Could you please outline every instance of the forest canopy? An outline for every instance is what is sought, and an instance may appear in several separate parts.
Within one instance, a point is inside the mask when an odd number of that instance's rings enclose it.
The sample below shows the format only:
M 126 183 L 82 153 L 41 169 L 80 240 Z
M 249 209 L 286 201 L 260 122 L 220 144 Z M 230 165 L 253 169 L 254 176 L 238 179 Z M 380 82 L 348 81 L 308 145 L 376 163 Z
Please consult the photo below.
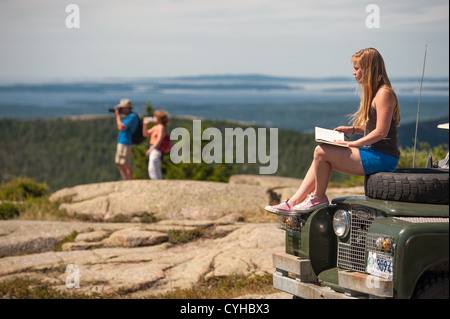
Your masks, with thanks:
M 5 183 L 16 177 L 29 177 L 40 183 L 45 182 L 51 192 L 62 188 L 82 184 L 120 180 L 120 175 L 114 162 L 114 158 L 117 140 L 117 130 L 112 116 L 94 116 L 87 118 L 71 118 L 28 120 L 0 119 L 0 182 Z M 278 169 L 275 175 L 302 178 L 309 167 L 314 149 L 317 144 L 314 140 L 313 134 L 278 129 Z M 163 171 L 165 179 L 193 179 L 226 182 L 231 174 L 258 174 L 261 163 L 247 164 L 226 163 L 220 164 L 175 164 L 170 161 L 170 155 L 165 155 L 163 162 Z M 434 161 L 443 158 L 448 150 L 448 145 L 431 148 L 427 143 L 421 143 L 417 152 L 416 167 L 423 167 L 429 153 L 433 154 Z M 144 155 L 147 141 L 140 146 L 134 147 L 134 178 L 147 179 L 147 159 Z M 251 125 L 240 123 L 224 121 L 202 120 L 202 130 L 212 126 L 223 132 L 225 128 L 233 128 L 240 127 L 244 130 Z M 169 130 L 180 126 L 192 131 L 192 119 L 172 118 L 169 124 Z M 412 148 L 404 148 L 402 152 L 401 166 L 410 167 Z M 332 181 L 345 182 L 348 178 L 340 174 L 333 174 Z M 202 146 L 208 143 L 204 140 Z

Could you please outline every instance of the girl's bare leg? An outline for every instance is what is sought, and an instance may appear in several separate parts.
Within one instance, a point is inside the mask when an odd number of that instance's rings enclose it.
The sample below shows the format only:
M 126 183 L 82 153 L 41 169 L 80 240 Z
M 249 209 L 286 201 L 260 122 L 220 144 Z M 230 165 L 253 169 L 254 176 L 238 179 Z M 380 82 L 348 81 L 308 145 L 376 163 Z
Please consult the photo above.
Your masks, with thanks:
M 348 174 L 357 175 L 364 175 L 364 172 L 358 148 L 345 148 L 326 144 L 322 144 L 317 146 L 314 152 L 314 159 L 302 183 L 297 191 L 288 202 L 292 205 L 296 205 L 303 201 L 309 193 L 314 191 L 314 195 L 319 199 L 324 198 L 333 169 L 334 170 Z
M 313 166 L 314 165 L 314 161 L 313 161 L 298 190 L 297 191 L 288 202 L 293 206 L 298 204 L 302 202 L 307 196 L 309 194 L 314 191 L 316 182 L 315 179 L 315 170 Z

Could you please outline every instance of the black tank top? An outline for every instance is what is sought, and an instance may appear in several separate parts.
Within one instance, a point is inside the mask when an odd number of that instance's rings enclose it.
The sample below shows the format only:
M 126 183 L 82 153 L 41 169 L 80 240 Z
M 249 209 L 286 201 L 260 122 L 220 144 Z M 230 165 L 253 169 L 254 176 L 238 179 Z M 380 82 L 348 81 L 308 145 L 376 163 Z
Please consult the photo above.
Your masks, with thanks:
M 371 147 L 375 150 L 394 157 L 399 158 L 400 156 L 400 151 L 398 147 L 398 127 L 395 119 L 392 118 L 389 131 L 387 137 L 371 145 Z M 365 135 L 369 134 L 370 132 L 374 130 L 376 126 L 377 116 L 376 109 L 371 106 L 369 112 L 369 119 L 366 125 L 365 130 Z

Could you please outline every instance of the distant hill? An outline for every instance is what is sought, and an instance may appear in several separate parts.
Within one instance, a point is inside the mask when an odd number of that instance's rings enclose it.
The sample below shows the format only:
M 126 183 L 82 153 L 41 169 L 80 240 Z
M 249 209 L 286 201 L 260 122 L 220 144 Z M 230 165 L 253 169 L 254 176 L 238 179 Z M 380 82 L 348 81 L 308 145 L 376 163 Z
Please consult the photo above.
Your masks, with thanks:
M 436 125 L 450 122 L 449 121 L 449 117 L 439 118 L 439 119 L 424 121 L 423 122 L 419 120 L 417 138 L 419 142 L 425 142 L 429 143 L 431 147 L 443 144 L 449 145 L 449 131 L 444 129 L 438 129 Z M 399 128 L 399 145 L 403 147 L 413 147 L 416 127 L 416 123 L 410 123 L 406 124 L 401 124 Z

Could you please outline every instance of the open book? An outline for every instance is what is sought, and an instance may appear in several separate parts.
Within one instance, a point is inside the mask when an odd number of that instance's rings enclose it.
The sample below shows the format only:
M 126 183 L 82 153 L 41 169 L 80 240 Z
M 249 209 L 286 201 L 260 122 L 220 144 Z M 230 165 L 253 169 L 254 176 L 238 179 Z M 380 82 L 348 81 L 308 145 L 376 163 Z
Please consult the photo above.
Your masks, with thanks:
M 315 128 L 315 140 L 320 143 L 325 143 L 339 146 L 344 147 L 349 147 L 346 145 L 339 144 L 333 141 L 337 140 L 344 141 L 345 139 L 344 133 L 342 132 L 332 130 L 316 127 Z

